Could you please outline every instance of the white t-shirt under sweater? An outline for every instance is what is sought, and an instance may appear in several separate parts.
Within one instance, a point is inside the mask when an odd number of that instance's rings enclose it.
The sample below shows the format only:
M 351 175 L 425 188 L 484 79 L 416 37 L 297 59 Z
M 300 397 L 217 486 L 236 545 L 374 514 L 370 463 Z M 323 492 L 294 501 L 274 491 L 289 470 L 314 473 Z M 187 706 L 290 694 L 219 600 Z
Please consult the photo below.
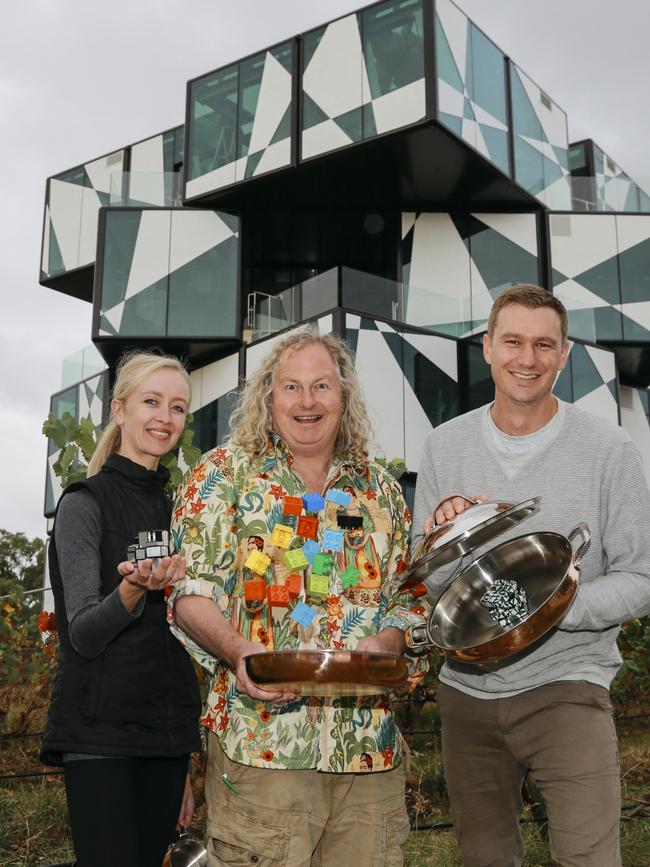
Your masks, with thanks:
M 587 522 L 592 532 L 591 546 L 582 560 L 581 583 L 575 602 L 560 625 L 534 646 L 512 658 L 480 667 L 447 659 L 440 674 L 440 680 L 478 698 L 507 697 L 554 681 L 585 680 L 608 688 L 622 660 L 615 643 L 620 624 L 650 612 L 650 498 L 639 454 L 626 431 L 596 416 L 558 401 L 558 413 L 544 429 L 526 437 L 509 437 L 494 427 L 487 406 L 468 413 L 437 427 L 426 440 L 416 488 L 413 535 L 421 534 L 424 520 L 441 500 L 454 493 L 487 493 L 491 499 L 516 503 L 539 495 L 542 499 L 540 511 L 493 541 L 487 548 L 527 532 L 552 531 L 567 536 L 580 522 Z M 435 591 L 442 590 L 455 565 L 436 571 L 428 582 Z M 507 453 L 516 438 L 532 443 L 528 456 Z M 476 557 L 487 547 L 476 550 Z

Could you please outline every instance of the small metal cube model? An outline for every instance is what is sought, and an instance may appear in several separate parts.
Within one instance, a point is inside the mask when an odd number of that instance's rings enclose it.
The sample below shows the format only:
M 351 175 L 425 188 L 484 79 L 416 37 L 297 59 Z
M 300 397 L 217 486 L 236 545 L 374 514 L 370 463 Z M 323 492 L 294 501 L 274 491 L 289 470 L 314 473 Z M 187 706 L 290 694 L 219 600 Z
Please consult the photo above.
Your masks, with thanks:
M 288 589 L 289 595 L 292 598 L 297 598 L 300 594 L 302 586 L 302 576 L 297 573 L 291 573 L 286 577 L 284 586 Z
M 341 551 L 343 547 L 343 533 L 340 531 L 330 530 L 326 530 L 323 535 L 322 540 L 322 549 L 329 551 Z
M 247 558 L 244 565 L 246 567 L 256 574 L 263 575 L 271 561 L 270 557 L 258 551 L 252 551 Z
M 289 588 L 285 585 L 270 585 L 267 589 L 267 595 L 269 606 L 284 607 L 288 606 L 290 598 Z
M 153 561 L 152 568 L 154 571 L 158 566 L 161 559 L 170 555 L 169 544 L 169 532 L 165 530 L 154 530 L 152 531 L 143 531 L 139 532 L 134 543 L 127 548 L 127 560 L 136 564 L 136 568 L 146 559 L 150 559 Z
M 325 499 L 328 502 L 336 503 L 344 507 L 349 506 L 352 500 L 352 496 L 347 492 L 336 488 L 332 488 L 326 492 Z
M 290 515 L 300 516 L 302 512 L 303 504 L 301 497 L 285 496 L 283 503 L 283 514 Z
M 321 596 L 327 596 L 329 593 L 329 579 L 327 576 L 311 573 L 307 579 L 307 593 L 310 595 Z
M 359 570 L 352 566 L 348 566 L 339 576 L 342 582 L 343 588 L 358 586 L 358 580 L 361 574 Z
M 273 530 L 271 540 L 272 544 L 278 547 L 288 548 L 293 537 L 293 529 L 286 525 L 276 524 Z
M 312 563 L 313 571 L 319 575 L 330 576 L 334 562 L 334 556 L 322 552 L 315 555 Z
M 297 535 L 309 539 L 314 539 L 317 535 L 319 522 L 317 517 L 303 516 L 299 518 L 297 526 Z

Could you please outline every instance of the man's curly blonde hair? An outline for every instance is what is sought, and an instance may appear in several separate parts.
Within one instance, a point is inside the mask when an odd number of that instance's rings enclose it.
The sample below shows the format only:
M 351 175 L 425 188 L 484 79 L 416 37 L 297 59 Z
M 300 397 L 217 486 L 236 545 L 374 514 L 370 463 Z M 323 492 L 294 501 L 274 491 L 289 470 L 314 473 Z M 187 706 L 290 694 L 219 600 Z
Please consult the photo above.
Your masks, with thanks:
M 355 369 L 352 351 L 342 339 L 331 334 L 321 335 L 313 326 L 305 326 L 291 333 L 273 347 L 260 366 L 246 383 L 230 418 L 230 443 L 243 448 L 250 456 L 263 450 L 273 432 L 272 415 L 272 393 L 277 367 L 289 354 L 312 345 L 322 345 L 329 353 L 336 365 L 342 393 L 342 414 L 335 446 L 336 454 L 349 460 L 356 467 L 367 463 L 372 430 L 361 388 Z

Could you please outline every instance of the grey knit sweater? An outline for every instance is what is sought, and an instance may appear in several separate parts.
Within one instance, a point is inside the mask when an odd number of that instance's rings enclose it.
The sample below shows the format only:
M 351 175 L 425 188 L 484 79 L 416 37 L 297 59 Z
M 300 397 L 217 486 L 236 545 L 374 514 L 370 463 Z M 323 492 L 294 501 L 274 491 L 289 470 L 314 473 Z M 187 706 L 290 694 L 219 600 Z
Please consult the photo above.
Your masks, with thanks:
M 592 531 L 591 547 L 582 561 L 581 583 L 575 602 L 560 626 L 537 645 L 513 659 L 481 667 L 447 661 L 441 670 L 440 680 L 478 698 L 506 697 L 554 681 L 583 680 L 608 687 L 622 661 L 615 643 L 620 624 L 650 612 L 650 498 L 638 452 L 625 431 L 593 415 L 568 404 L 561 429 L 550 445 L 521 466 L 512 480 L 506 478 L 485 426 L 486 407 L 467 413 L 433 430 L 425 443 L 416 489 L 413 529 L 414 538 L 422 532 L 423 522 L 440 500 L 454 493 L 487 493 L 491 499 L 516 503 L 535 496 L 542 496 L 541 511 L 499 538 L 488 547 L 522 534 L 539 531 L 555 531 L 567 536 L 578 523 L 585 521 Z M 434 572 L 432 585 L 441 591 L 454 566 Z

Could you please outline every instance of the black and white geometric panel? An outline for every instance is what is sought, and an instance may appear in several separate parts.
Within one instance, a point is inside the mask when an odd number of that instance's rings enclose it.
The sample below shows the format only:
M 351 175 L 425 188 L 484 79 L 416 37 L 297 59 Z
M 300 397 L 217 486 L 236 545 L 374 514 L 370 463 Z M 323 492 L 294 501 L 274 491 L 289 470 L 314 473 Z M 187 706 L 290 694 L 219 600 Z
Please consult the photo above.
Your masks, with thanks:
M 548 207 L 557 210 L 572 209 L 572 193 L 568 159 L 568 137 L 567 118 L 565 112 L 518 67 L 511 60 L 510 65 L 515 163 L 515 180 Z
M 642 389 L 620 386 L 620 404 L 621 426 L 628 432 L 642 456 L 647 481 L 650 486 L 650 394 L 647 389 Z
M 302 84 L 303 112 L 301 147 L 302 159 L 307 159 L 416 122 L 424 118 L 426 113 L 421 0 L 400 0 L 370 7 L 361 12 L 344 17 L 303 36 L 304 56 Z
M 307 323 L 303 322 L 270 337 L 255 342 L 245 347 L 242 351 L 245 351 L 245 373 L 247 380 L 258 368 L 264 359 L 274 346 L 295 330 L 302 327 Z M 333 327 L 333 316 L 329 314 L 309 323 L 312 327 L 316 326 L 321 335 L 332 333 Z
M 597 214 L 552 214 L 550 218 L 554 293 L 563 301 L 569 313 L 570 335 L 587 340 L 650 340 L 650 216 Z
M 65 412 L 69 412 L 78 423 L 85 418 L 90 420 L 96 429 L 100 429 L 108 417 L 109 405 L 108 370 L 78 383 L 52 396 L 49 410 L 57 417 L 62 417 Z M 48 516 L 53 514 L 62 491 L 59 480 L 52 467 L 59 459 L 61 451 L 52 440 L 48 440 L 48 446 L 44 514 Z
M 368 407 L 378 451 L 388 459 L 403 458 L 410 472 L 418 470 L 423 442 L 432 428 L 459 414 L 459 399 L 456 340 L 396 328 L 382 321 L 364 318 L 348 313 L 346 317 L 346 338 L 356 354 L 356 368 Z
M 206 336 L 233 333 L 237 296 L 238 218 L 208 210 L 174 209 L 122 209 L 106 211 L 106 230 L 103 274 L 101 278 L 99 336 L 155 335 Z
M 635 182 L 606 154 L 594 143 L 593 147 L 594 155 L 595 184 L 596 192 L 596 206 L 599 211 L 616 211 L 635 212 L 648 209 L 640 205 L 647 205 L 648 197 L 640 190 Z M 642 198 L 641 203 L 639 199 L 640 194 Z
M 478 151 L 506 174 L 510 173 L 508 150 L 508 133 L 505 69 L 504 55 L 467 17 L 451 0 L 436 0 L 436 54 L 438 93 L 438 120 Z
M 533 214 L 457 214 L 414 212 L 402 214 L 402 279 L 404 290 L 404 321 L 415 326 L 462 337 L 484 329 L 493 302 L 504 288 L 519 283 L 539 283 L 536 219 Z
M 98 213 L 100 207 L 108 205 L 113 191 L 121 188 L 125 150 L 120 150 L 51 178 L 48 182 L 43 235 L 41 266 L 41 280 L 95 263 Z
M 239 382 L 239 353 L 237 352 L 207 365 L 191 373 L 192 397 L 190 408 L 192 419 L 191 427 L 194 432 L 192 444 L 204 452 L 223 442 L 229 433 L 229 420 L 237 397 Z M 181 454 L 179 454 L 179 465 L 184 471 L 186 467 Z
M 582 409 L 604 418 L 617 426 L 619 421 L 616 367 L 614 351 L 575 342 L 571 348 L 568 361 L 556 382 L 554 393 L 562 399 L 573 404 Z

